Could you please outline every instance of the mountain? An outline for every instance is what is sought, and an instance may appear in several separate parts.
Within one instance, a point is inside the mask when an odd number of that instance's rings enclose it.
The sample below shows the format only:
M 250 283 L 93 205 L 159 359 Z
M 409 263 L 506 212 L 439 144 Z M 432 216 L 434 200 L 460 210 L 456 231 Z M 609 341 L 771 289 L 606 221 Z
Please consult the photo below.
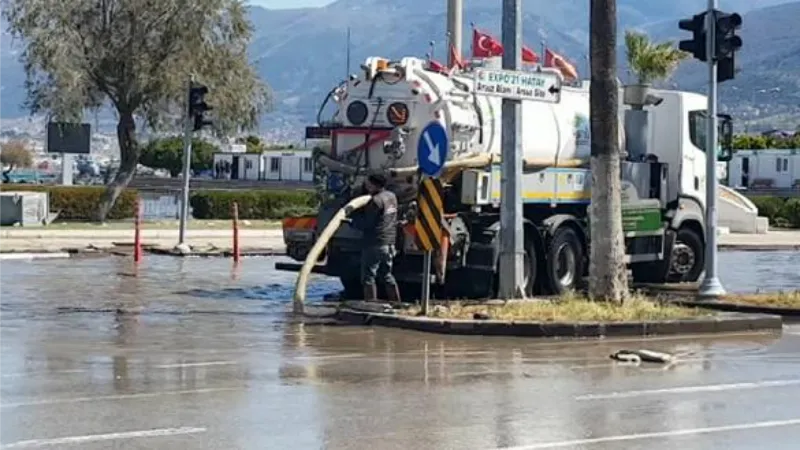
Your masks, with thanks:
M 251 7 L 249 12 L 256 32 L 250 50 L 252 61 L 276 93 L 276 110 L 265 117 L 262 132 L 278 129 L 290 129 L 300 133 L 304 125 L 314 122 L 318 107 L 330 89 L 346 76 L 346 29 L 351 28 L 351 73 L 368 56 L 398 57 L 412 55 L 422 56 L 430 50 L 429 41 L 435 41 L 434 58 L 445 59 L 446 1 L 414 0 L 340 0 L 325 7 L 279 10 Z M 745 42 L 737 63 L 741 70 L 736 79 L 723 84 L 720 91 L 722 104 L 738 114 L 760 117 L 798 112 L 800 85 L 800 28 L 795 20 L 800 16 L 800 2 L 785 3 L 781 0 L 723 0 L 722 9 L 743 14 L 744 24 L 740 34 Z M 586 73 L 588 45 L 588 2 L 584 0 L 524 0 L 523 5 L 523 42 L 538 52 L 543 40 L 552 49 L 572 59 L 581 73 Z M 697 13 L 702 6 L 695 0 L 650 1 L 634 0 L 618 0 L 618 20 L 620 38 L 626 28 L 641 28 L 657 39 L 686 39 L 689 33 L 678 30 L 677 21 Z M 21 82 L 24 78 L 21 65 L 16 59 L 20 45 L 12 46 L 6 33 L 0 43 L 0 64 L 3 68 L 1 117 L 6 118 L 24 114 L 19 105 L 24 98 Z M 483 0 L 464 0 L 464 54 L 470 50 L 470 22 L 500 38 L 501 2 L 487 2 Z M 679 88 L 704 91 L 705 67 L 690 60 L 680 68 L 673 81 Z M 781 95 L 758 91 L 779 87 Z M 624 64 L 624 49 L 620 49 L 620 59 Z M 755 115 L 754 104 L 758 106 L 760 116 Z M 622 63 L 620 75 L 625 79 Z
M 260 16 L 268 16 L 264 26 L 259 28 L 252 52 L 261 72 L 281 93 L 281 111 L 292 111 L 294 117 L 313 121 L 320 103 L 327 93 L 346 73 L 346 29 L 351 26 L 351 71 L 367 56 L 379 55 L 389 57 L 426 54 L 430 40 L 436 40 L 434 57 L 441 60 L 446 58 L 446 1 L 412 0 L 341 0 L 326 7 L 312 10 L 261 11 Z M 588 69 L 588 9 L 586 0 L 525 0 L 523 6 L 523 41 L 538 52 L 544 39 L 548 47 L 571 58 L 580 72 L 586 73 Z M 738 11 L 745 16 L 742 33 L 746 43 L 740 57 L 745 65 L 761 48 L 774 46 L 774 40 L 800 47 L 800 30 L 789 26 L 764 23 L 766 18 L 773 15 L 791 19 L 799 1 L 772 9 L 783 0 L 727 0 L 723 6 L 729 11 Z M 682 0 L 669 2 L 632 0 L 618 0 L 618 17 L 620 36 L 625 28 L 642 28 L 660 39 L 679 37 L 678 20 L 699 12 L 697 0 Z M 464 53 L 470 49 L 470 22 L 500 37 L 501 2 L 488 2 L 481 0 L 464 0 Z M 705 71 L 700 65 L 688 63 L 675 79 L 679 87 L 694 90 L 705 90 L 702 81 Z M 737 85 L 758 87 L 770 84 L 748 80 L 761 76 L 754 73 L 746 79 L 727 82 L 726 88 Z M 762 67 L 769 67 L 781 64 L 773 55 L 764 55 Z M 800 72 L 800 64 L 784 66 L 788 75 L 793 67 L 796 73 Z M 757 96 L 757 100 L 766 102 L 771 99 Z M 723 100 L 727 99 L 727 91 L 722 89 Z M 788 39 L 780 33 L 795 34 Z M 619 53 L 624 62 L 624 48 Z M 791 80 L 800 76 L 785 75 Z

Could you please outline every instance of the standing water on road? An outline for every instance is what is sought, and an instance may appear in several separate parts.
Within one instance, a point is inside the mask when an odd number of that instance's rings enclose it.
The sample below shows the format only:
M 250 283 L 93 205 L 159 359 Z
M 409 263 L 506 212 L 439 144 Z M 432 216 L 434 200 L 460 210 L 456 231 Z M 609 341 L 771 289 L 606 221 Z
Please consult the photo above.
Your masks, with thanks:
M 295 322 L 287 317 L 296 274 L 274 271 L 275 258 L 246 258 L 236 270 L 230 260 L 147 256 L 134 277 L 130 259 L 104 258 L 3 262 L 1 272 L 0 351 L 2 355 L 0 448 L 161 449 L 330 449 L 334 450 L 564 448 L 614 449 L 618 448 L 795 449 L 800 420 L 796 406 L 800 400 L 800 328 L 785 327 L 783 336 L 773 333 L 636 340 L 547 341 L 506 338 L 444 336 L 367 327 L 325 326 Z M 729 291 L 800 287 L 800 253 L 725 253 L 721 257 L 721 278 Z M 607 355 L 622 348 L 647 348 L 684 355 L 678 365 L 627 367 L 612 362 Z M 308 287 L 312 301 L 340 288 L 336 280 L 316 276 Z

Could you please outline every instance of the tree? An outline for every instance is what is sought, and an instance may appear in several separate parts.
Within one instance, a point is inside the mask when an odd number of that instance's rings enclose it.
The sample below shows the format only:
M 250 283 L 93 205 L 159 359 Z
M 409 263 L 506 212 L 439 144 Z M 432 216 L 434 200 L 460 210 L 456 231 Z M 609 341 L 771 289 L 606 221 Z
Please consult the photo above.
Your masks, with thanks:
M 118 117 L 117 130 L 120 152 L 120 167 L 101 200 L 97 213 L 98 220 L 103 220 L 121 192 L 133 177 L 141 150 L 137 137 L 137 127 L 147 127 L 154 131 L 176 129 L 186 108 L 188 79 L 192 77 L 209 88 L 208 103 L 214 107 L 214 129 L 220 134 L 253 127 L 270 102 L 269 88 L 261 82 L 247 58 L 247 47 L 252 33 L 244 0 L 74 0 L 64 1 L 38 0 L 3 0 L 3 12 L 13 36 L 22 38 L 26 46 L 22 56 L 26 71 L 27 106 L 33 115 L 44 111 L 57 120 L 79 121 L 86 109 L 99 109 L 110 104 Z
M 688 57 L 688 53 L 675 48 L 673 42 L 669 41 L 658 44 L 652 43 L 645 34 L 630 30 L 626 30 L 625 35 L 626 52 L 628 65 L 638 79 L 638 84 L 648 84 L 668 78 L 681 62 Z
M 10 182 L 9 175 L 15 168 L 29 168 L 34 164 L 33 155 L 24 143 L 19 141 L 10 141 L 6 143 L 3 143 L 0 149 L 0 163 L 3 167 L 2 175 L 4 183 Z
M 589 273 L 590 277 L 589 294 L 594 299 L 618 302 L 624 301 L 628 294 L 626 266 L 624 260 L 625 252 L 621 208 L 621 184 L 618 111 L 618 86 L 616 76 L 616 45 L 617 39 L 616 16 L 616 0 L 591 0 L 590 13 L 590 54 L 591 74 L 590 97 L 592 190 L 591 194 L 590 221 L 591 244 Z
M 181 136 L 167 137 L 169 138 L 156 139 L 149 142 L 142 148 L 139 162 L 144 165 L 149 167 L 168 170 L 173 178 L 182 173 L 183 167 L 183 140 Z M 192 140 L 192 154 L 191 169 L 195 171 L 210 170 L 213 166 L 213 154 L 220 151 L 218 147 L 204 140 L 196 138 Z
M 262 153 L 265 149 L 265 145 L 259 136 L 253 135 L 249 135 L 244 138 L 237 139 L 239 144 L 246 144 L 246 153 Z

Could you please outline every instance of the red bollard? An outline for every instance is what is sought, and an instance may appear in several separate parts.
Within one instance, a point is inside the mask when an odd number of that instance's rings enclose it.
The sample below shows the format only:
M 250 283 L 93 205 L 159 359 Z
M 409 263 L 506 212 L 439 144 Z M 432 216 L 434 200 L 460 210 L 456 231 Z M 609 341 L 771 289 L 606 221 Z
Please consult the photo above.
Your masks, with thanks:
M 137 197 L 135 205 L 134 228 L 135 226 L 134 247 L 134 262 L 138 264 L 141 260 L 142 256 L 141 237 L 140 229 L 141 227 L 141 222 L 142 210 L 141 199 Z
M 232 222 L 233 232 L 233 258 L 235 263 L 238 263 L 240 259 L 239 238 L 238 217 L 238 203 L 233 201 L 232 210 L 232 216 L 233 224 Z

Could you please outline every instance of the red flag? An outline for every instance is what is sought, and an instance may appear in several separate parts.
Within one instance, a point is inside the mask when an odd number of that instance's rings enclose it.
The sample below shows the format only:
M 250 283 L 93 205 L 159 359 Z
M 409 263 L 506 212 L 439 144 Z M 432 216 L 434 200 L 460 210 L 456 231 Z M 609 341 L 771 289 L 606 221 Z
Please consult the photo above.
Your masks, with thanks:
M 577 71 L 573 65 L 568 62 L 561 56 L 547 48 L 545 54 L 545 67 L 553 67 L 559 69 L 564 77 L 568 79 L 577 79 L 578 77 Z
M 460 54 L 456 52 L 456 47 L 452 44 L 450 44 L 450 68 L 459 67 L 457 68 L 464 69 L 464 63 Z
M 429 59 L 428 62 L 429 70 L 435 71 L 438 72 L 446 72 L 446 67 L 442 64 L 432 59 Z
M 526 46 L 523 45 L 522 52 L 522 61 L 530 63 L 534 63 L 534 64 L 539 62 L 539 56 L 532 50 Z
M 481 32 L 476 29 L 473 29 L 473 57 L 479 58 L 483 58 L 502 55 L 503 51 L 502 44 L 489 35 Z

